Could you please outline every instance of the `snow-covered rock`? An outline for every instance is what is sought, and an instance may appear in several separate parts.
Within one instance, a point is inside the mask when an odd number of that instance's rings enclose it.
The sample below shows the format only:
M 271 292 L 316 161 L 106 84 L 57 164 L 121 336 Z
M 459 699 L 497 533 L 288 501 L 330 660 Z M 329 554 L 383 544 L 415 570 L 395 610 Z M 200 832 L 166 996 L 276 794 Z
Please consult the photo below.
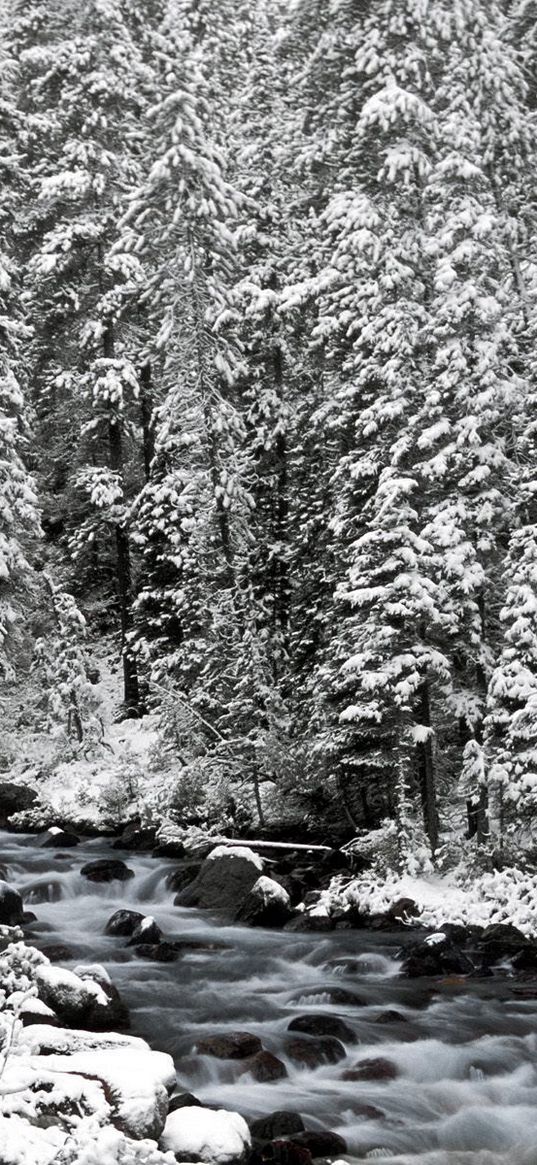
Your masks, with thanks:
M 128 1013 L 116 989 L 109 979 L 103 968 L 79 968 L 75 971 L 53 966 L 47 963 L 37 969 L 35 978 L 39 998 L 52 1009 L 65 1024 L 97 1031 L 128 1026 Z
M 215 1111 L 193 1107 L 183 1107 L 169 1114 L 161 1139 L 161 1147 L 165 1150 L 171 1150 L 178 1162 L 196 1161 L 205 1162 L 209 1165 L 225 1165 L 232 1162 L 239 1162 L 245 1158 L 251 1147 L 251 1136 L 245 1120 L 238 1113 L 222 1110 Z
M 205 860 L 195 880 L 177 895 L 176 902 L 181 905 L 223 910 L 233 915 L 245 900 L 253 886 L 258 880 L 263 871 L 263 860 L 249 848 L 240 846 L 232 847 L 221 845 L 212 850 Z
M 283 926 L 294 914 L 289 895 L 283 886 L 263 874 L 253 885 L 246 898 L 239 907 L 235 920 L 251 925 L 271 927 Z

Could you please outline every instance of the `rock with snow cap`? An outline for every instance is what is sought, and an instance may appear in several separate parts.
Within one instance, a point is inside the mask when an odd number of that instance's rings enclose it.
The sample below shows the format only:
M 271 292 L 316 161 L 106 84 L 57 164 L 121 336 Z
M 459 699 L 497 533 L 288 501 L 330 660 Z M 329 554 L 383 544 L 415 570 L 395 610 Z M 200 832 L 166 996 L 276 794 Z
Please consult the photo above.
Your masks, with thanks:
M 236 915 L 236 921 L 250 925 L 268 927 L 281 927 L 294 915 L 290 896 L 284 887 L 273 879 L 262 874 L 253 885 L 245 899 L 238 908 Z
M 74 971 L 46 964 L 36 968 L 36 981 L 39 998 L 57 1014 L 61 1021 L 67 1025 L 97 1031 L 106 1031 L 116 1027 L 123 1028 L 127 1027 L 129 1022 L 128 1011 L 103 967 L 79 967 Z
M 182 1107 L 169 1114 L 160 1142 L 161 1149 L 172 1152 L 178 1162 L 201 1162 L 210 1165 L 232 1165 L 246 1160 L 251 1147 L 251 1136 L 245 1120 L 238 1113 L 224 1110 L 215 1111 L 196 1107 Z
M 133 931 L 127 946 L 144 945 L 156 945 L 160 943 L 162 938 L 162 931 L 152 916 L 145 916 L 138 922 Z
M 36 839 L 32 839 L 32 843 L 40 846 L 43 848 L 71 848 L 77 846 L 80 842 L 80 838 L 75 834 L 56 826 L 52 826 L 39 835 Z
M 223 845 L 217 847 L 207 856 L 195 880 L 178 894 L 175 901 L 180 905 L 193 906 L 224 911 L 228 914 L 234 916 L 263 872 L 263 860 L 246 846 L 230 847 Z

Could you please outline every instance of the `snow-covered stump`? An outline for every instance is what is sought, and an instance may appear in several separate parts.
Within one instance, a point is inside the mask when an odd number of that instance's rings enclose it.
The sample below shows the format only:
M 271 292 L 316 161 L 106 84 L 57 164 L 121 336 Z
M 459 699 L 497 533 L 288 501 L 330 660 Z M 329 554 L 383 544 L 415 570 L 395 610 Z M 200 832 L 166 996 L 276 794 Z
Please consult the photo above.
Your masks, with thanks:
M 201 1162 L 210 1165 L 234 1165 L 245 1160 L 251 1148 L 251 1135 L 244 1118 L 235 1112 L 223 1110 L 214 1111 L 195 1107 L 183 1107 L 171 1113 L 168 1117 L 160 1143 L 162 1149 L 171 1151 L 178 1162 Z

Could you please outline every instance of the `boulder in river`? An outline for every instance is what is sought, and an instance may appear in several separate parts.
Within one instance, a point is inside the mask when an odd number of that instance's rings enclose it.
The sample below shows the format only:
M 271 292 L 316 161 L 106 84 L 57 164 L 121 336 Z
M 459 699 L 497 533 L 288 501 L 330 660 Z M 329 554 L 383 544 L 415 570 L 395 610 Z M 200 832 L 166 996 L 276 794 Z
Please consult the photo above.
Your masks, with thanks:
M 201 862 L 194 862 L 187 860 L 178 865 L 166 875 L 165 884 L 167 888 L 177 893 L 189 886 L 195 880 L 199 873 L 201 868 Z
M 133 931 L 127 946 L 140 945 L 144 944 L 155 945 L 160 944 L 162 937 L 162 931 L 152 916 L 145 916 L 138 922 Z
M 90 881 L 97 883 L 107 883 L 114 880 L 122 881 L 122 882 L 134 877 L 134 871 L 127 867 L 124 862 L 116 859 L 99 859 L 86 864 L 81 868 L 80 873 Z
M 143 921 L 144 915 L 139 912 L 126 909 L 118 909 L 109 919 L 105 928 L 105 934 L 130 937 L 132 935 L 139 923 Z
M 237 1113 L 224 1110 L 217 1111 L 195 1107 L 182 1107 L 169 1114 L 160 1141 L 160 1148 L 165 1151 L 171 1151 L 178 1162 L 201 1162 L 210 1165 L 228 1165 L 246 1160 L 251 1146 L 250 1132 L 244 1118 Z
M 261 1040 L 256 1036 L 247 1032 L 238 1031 L 204 1037 L 196 1042 L 195 1049 L 199 1054 L 208 1055 L 221 1059 L 242 1060 L 255 1055 L 262 1050 Z
M 341 1017 L 323 1013 L 318 1014 L 310 1014 L 297 1017 L 290 1022 L 287 1031 L 296 1032 L 313 1036 L 327 1036 L 334 1037 L 338 1040 L 345 1043 L 357 1043 L 357 1036 L 353 1029 Z
M 186 1107 L 193 1107 L 204 1108 L 205 1106 L 196 1096 L 190 1093 L 185 1092 L 172 1095 L 169 1104 L 169 1113 L 173 1112 Z
M 21 785 L 11 782 L 0 782 L 0 827 L 5 828 L 9 823 L 10 816 L 16 813 L 29 809 L 37 799 L 38 794 L 35 790 L 25 785 Z
M 234 916 L 263 872 L 263 863 L 261 858 L 246 846 L 229 847 L 222 845 L 212 850 L 203 863 L 195 880 L 178 894 L 175 900 L 178 905 L 199 907 L 224 911 L 229 915 Z
M 80 839 L 77 834 L 63 829 L 56 826 L 51 826 L 31 842 L 43 848 L 72 848 L 76 846 L 80 843 Z
M 442 932 L 438 932 L 418 941 L 410 947 L 401 952 L 403 957 L 401 973 L 405 976 L 410 978 L 424 976 L 435 977 L 449 975 L 465 975 L 472 974 L 476 968 L 472 958 L 457 946 Z
M 299 1114 L 291 1111 L 276 1111 L 249 1122 L 253 1140 L 262 1143 L 269 1142 L 275 1139 L 285 1137 L 305 1131 L 303 1119 Z
M 329 1036 L 318 1037 L 296 1036 L 291 1039 L 287 1040 L 285 1046 L 285 1053 L 293 1062 L 309 1069 L 314 1069 L 325 1063 L 333 1064 L 345 1058 L 346 1054 L 343 1044 L 336 1038 Z
M 156 831 L 152 828 L 143 828 L 139 820 L 127 824 L 120 835 L 113 843 L 113 849 L 124 849 L 135 852 L 138 851 L 151 850 L 155 843 Z
M 24 906 L 22 896 L 6 882 L 0 880 L 0 924 L 10 926 L 16 926 L 24 921 Z
M 294 913 L 290 897 L 285 888 L 273 879 L 262 875 L 254 884 L 238 909 L 236 915 L 236 921 L 249 925 L 265 927 L 281 927 L 292 917 Z
M 266 1083 L 287 1077 L 288 1073 L 285 1064 L 276 1056 L 271 1052 L 265 1049 L 262 1049 L 254 1055 L 247 1058 L 242 1061 L 240 1075 L 251 1074 L 254 1080 L 260 1083 Z

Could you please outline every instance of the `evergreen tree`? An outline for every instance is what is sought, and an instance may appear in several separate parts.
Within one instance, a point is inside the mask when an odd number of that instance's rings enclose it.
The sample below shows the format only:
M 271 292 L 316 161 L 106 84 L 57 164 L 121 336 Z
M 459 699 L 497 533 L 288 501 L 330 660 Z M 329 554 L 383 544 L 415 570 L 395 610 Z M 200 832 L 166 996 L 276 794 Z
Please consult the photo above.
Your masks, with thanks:
M 0 667 L 5 679 L 12 675 L 16 656 L 16 646 L 24 623 L 25 603 L 33 584 L 29 553 L 39 533 L 39 523 L 34 485 L 22 457 L 28 453 L 28 431 L 23 386 L 26 371 L 23 352 L 29 333 L 24 321 L 20 299 L 20 276 L 16 260 L 16 223 L 25 192 L 25 183 L 16 141 L 21 127 L 10 86 L 12 78 L 11 61 L 0 50 L 0 382 Z

